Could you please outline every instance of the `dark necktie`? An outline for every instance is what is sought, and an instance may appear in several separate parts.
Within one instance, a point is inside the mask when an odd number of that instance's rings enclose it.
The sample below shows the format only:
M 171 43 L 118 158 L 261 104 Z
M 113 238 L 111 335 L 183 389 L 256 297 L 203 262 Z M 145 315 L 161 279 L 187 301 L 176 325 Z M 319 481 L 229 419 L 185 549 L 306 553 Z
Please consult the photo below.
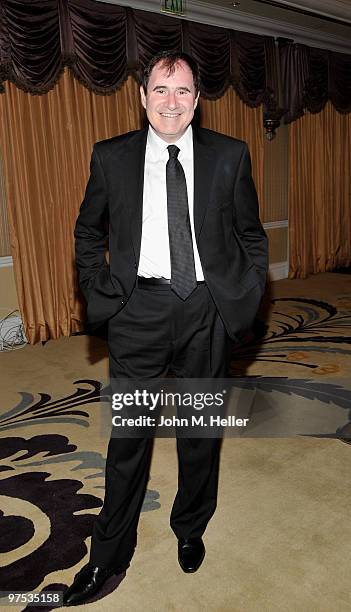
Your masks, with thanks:
M 184 300 L 190 295 L 197 285 L 194 258 L 193 247 L 188 205 L 186 179 L 183 168 L 177 157 L 180 150 L 176 145 L 170 145 L 167 147 L 169 154 L 169 159 L 166 166 L 167 200 L 168 216 L 168 227 L 170 248 L 171 268 L 171 288 L 180 298 Z

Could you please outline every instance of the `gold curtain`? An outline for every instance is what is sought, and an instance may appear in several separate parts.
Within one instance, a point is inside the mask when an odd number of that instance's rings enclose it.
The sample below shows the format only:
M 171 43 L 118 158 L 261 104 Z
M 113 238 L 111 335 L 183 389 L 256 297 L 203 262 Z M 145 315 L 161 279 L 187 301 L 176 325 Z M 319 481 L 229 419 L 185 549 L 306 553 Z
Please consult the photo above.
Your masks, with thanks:
M 66 70 L 56 87 L 44 96 L 33 96 L 18 89 L 12 83 L 7 83 L 5 95 L 0 96 L 0 121 L 2 126 L 0 145 L 3 157 L 12 251 L 18 296 L 26 334 L 30 343 L 66 336 L 82 329 L 83 311 L 78 295 L 74 261 L 73 229 L 88 177 L 92 144 L 96 141 L 141 127 L 143 119 L 137 83 L 130 77 L 119 91 L 109 96 L 99 96 L 89 91 Z M 253 160 L 253 170 L 259 192 L 263 192 L 263 143 L 261 110 L 247 108 L 231 89 L 217 102 L 201 101 L 202 125 L 248 141 Z
M 89 163 L 93 142 L 140 127 L 142 119 L 138 97 L 137 83 L 131 79 L 120 91 L 110 96 L 97 96 L 84 87 L 67 70 L 54 89 L 44 96 L 33 96 L 18 89 L 11 83 L 7 84 L 5 94 L 0 97 L 0 122 L 2 126 L 0 145 L 3 153 L 4 171 L 8 203 L 11 244 L 19 303 L 24 323 L 26 335 L 30 343 L 66 336 L 82 328 L 82 305 L 78 298 L 74 262 L 73 229 L 89 173 Z
M 327 271 L 339 266 L 349 266 L 351 262 L 351 211 L 350 207 L 351 197 L 350 177 L 351 159 L 351 114 L 344 115 L 337 112 L 329 102 L 323 111 L 317 114 L 306 113 L 303 117 L 290 125 L 289 154 L 290 161 L 289 208 L 290 278 L 305 278 L 308 274 Z

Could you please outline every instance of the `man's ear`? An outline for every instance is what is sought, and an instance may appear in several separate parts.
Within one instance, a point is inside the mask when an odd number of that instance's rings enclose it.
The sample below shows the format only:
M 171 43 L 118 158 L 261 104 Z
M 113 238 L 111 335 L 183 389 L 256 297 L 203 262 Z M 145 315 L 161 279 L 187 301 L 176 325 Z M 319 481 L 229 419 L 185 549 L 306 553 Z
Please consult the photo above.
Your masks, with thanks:
M 194 110 L 195 110 L 198 104 L 200 93 L 199 91 L 198 93 L 194 103 Z
M 146 97 L 143 86 L 141 84 L 140 89 L 140 93 L 142 106 L 146 109 Z

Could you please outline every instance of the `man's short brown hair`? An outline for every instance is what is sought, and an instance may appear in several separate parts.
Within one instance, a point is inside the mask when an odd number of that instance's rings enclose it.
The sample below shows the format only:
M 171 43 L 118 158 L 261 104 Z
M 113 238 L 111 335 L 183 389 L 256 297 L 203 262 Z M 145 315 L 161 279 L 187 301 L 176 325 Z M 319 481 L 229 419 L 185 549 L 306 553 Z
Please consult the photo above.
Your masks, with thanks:
M 168 75 L 173 74 L 177 63 L 182 61 L 188 65 L 192 73 L 195 91 L 196 96 L 200 89 L 200 78 L 199 67 L 196 61 L 189 55 L 183 52 L 169 51 L 162 51 L 153 56 L 149 61 L 144 68 L 142 76 L 142 84 L 145 94 L 147 93 L 147 87 L 150 76 L 153 69 L 157 64 L 161 63 L 168 72 Z

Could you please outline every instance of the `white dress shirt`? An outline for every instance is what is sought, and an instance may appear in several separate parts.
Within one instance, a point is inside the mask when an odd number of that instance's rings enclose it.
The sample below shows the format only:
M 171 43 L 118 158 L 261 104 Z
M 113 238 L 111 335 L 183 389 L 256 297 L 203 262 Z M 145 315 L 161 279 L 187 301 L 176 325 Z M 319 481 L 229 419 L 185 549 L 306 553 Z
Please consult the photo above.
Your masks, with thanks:
M 169 144 L 160 138 L 151 126 L 149 126 L 146 148 L 144 172 L 143 207 L 142 232 L 140 257 L 138 271 L 138 275 L 144 277 L 171 278 L 171 268 L 168 228 L 166 175 L 166 166 L 169 156 L 167 148 Z M 189 213 L 192 236 L 196 275 L 198 281 L 204 280 L 200 259 L 195 239 L 193 210 L 194 206 L 194 172 L 192 128 L 190 124 L 186 131 L 180 139 L 174 143 L 180 150 L 178 158 L 184 170 L 187 186 Z

